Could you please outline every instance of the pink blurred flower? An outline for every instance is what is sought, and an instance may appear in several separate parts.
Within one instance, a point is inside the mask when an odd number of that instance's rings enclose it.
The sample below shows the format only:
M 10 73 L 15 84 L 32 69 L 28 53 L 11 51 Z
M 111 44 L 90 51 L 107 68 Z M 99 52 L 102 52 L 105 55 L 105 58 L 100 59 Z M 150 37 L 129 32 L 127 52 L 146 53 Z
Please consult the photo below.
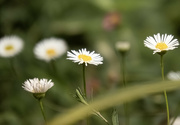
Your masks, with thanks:
M 115 29 L 120 23 L 121 20 L 120 15 L 120 14 L 116 12 L 113 12 L 109 13 L 105 16 L 103 20 L 103 24 L 102 24 L 104 29 L 108 31 Z

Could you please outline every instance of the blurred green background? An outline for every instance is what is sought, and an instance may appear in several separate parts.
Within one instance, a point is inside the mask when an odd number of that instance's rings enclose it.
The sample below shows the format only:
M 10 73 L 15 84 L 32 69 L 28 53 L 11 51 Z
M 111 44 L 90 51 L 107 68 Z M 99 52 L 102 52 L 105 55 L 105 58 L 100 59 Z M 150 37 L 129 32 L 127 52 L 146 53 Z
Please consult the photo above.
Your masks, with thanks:
M 27 79 L 36 77 L 52 79 L 55 84 L 55 86 L 47 92 L 46 98 L 44 99 L 45 111 L 49 120 L 60 113 L 64 113 L 68 109 L 79 103 L 72 97 L 77 87 L 81 87 L 82 83 L 82 69 L 81 65 L 76 64 L 66 59 L 66 54 L 56 60 L 57 75 L 54 72 L 50 64 L 35 58 L 33 51 L 35 44 L 42 39 L 52 37 L 57 37 L 66 40 L 69 50 L 77 50 L 82 48 L 86 48 L 91 51 L 95 50 L 99 54 L 104 57 L 103 65 L 95 66 L 90 64 L 86 69 L 87 83 L 90 92 L 93 87 L 94 97 L 112 91 L 117 87 L 122 87 L 121 82 L 120 63 L 121 59 L 116 51 L 114 46 L 117 41 L 129 41 L 131 44 L 131 49 L 126 59 L 127 77 L 128 84 L 130 85 L 147 81 L 153 81 L 161 79 L 160 62 L 160 56 L 152 54 L 152 50 L 145 48 L 143 42 L 147 36 L 152 36 L 153 34 L 162 33 L 172 34 L 176 39 L 180 39 L 180 17 L 179 10 L 180 0 L 89 0 L 13 0 L 9 1 L 5 0 L 0 0 L 0 37 L 7 35 L 16 35 L 20 37 L 24 40 L 25 44 L 23 51 L 19 55 L 12 59 L 0 58 L 0 125 L 43 125 L 43 120 L 38 103 L 31 94 L 22 89 L 22 83 Z M 131 103 L 129 108 L 131 122 L 135 125 L 161 125 L 166 118 L 164 98 L 162 94 L 145 98 Z M 167 53 L 164 58 L 165 66 L 165 74 L 172 70 L 176 71 L 180 70 L 179 65 L 180 60 L 179 55 L 180 50 L 176 49 Z M 176 91 L 168 93 L 171 113 L 174 114 L 179 102 L 180 92 Z M 120 119 L 120 124 L 124 124 L 124 118 L 123 109 L 120 105 L 119 109 Z M 102 113 L 109 120 L 111 120 L 112 109 L 108 109 Z M 105 124 L 94 115 L 91 119 L 92 124 Z M 13 72 L 11 66 L 12 61 L 17 73 L 17 77 Z M 77 125 L 83 125 L 80 121 Z

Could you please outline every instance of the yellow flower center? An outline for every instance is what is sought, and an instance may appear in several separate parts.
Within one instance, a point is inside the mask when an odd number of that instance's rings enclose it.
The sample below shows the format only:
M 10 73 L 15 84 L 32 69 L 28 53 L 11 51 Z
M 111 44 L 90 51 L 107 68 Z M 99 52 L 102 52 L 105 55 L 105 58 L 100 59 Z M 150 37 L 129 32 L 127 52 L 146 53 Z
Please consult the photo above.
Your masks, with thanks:
M 5 50 L 10 51 L 14 49 L 15 48 L 11 45 L 7 45 L 5 48 Z
M 92 60 L 91 56 L 89 56 L 81 54 L 81 55 L 78 56 L 78 58 L 83 60 L 84 61 L 91 61 Z
M 163 50 L 168 48 L 169 47 L 165 44 L 167 43 L 161 42 L 159 43 L 156 44 L 158 45 L 154 46 L 158 49 Z
M 52 57 L 56 55 L 56 51 L 53 49 L 48 49 L 46 52 L 49 57 Z

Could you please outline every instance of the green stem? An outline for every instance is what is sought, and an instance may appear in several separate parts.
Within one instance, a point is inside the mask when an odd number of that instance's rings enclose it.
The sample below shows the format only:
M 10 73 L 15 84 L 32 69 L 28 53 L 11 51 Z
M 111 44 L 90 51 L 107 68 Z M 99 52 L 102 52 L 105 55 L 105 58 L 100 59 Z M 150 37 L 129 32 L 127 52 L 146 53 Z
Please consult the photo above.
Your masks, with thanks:
M 122 68 L 122 79 L 124 87 L 126 87 L 126 83 L 125 70 L 126 72 L 125 63 L 125 53 L 121 53 L 122 57 L 121 70 Z M 129 118 L 128 107 L 128 103 L 124 103 L 124 109 L 125 117 L 125 121 L 126 125 L 129 125 Z
M 83 84 L 85 97 L 87 98 L 86 83 L 85 74 L 85 63 L 83 63 Z
M 85 71 L 85 63 L 83 63 L 83 81 L 84 93 L 87 100 L 87 95 L 86 84 Z M 89 125 L 89 121 L 90 122 L 88 117 L 86 120 L 87 125 Z
M 126 83 L 125 72 L 125 54 L 122 54 L 122 62 L 121 66 L 122 70 L 122 75 L 123 83 L 124 87 L 126 87 Z
M 44 111 L 43 104 L 42 103 L 42 99 L 39 99 L 39 103 L 43 117 L 46 125 L 47 125 L 46 117 Z
M 161 64 L 160 62 L 161 68 L 162 79 L 164 82 L 164 68 L 163 59 L 163 55 L 161 55 Z
M 169 123 L 169 111 L 168 100 L 166 90 L 164 90 L 164 94 L 166 103 L 167 117 L 167 125 L 169 125 L 170 121 Z M 161 55 L 161 67 L 162 79 L 164 82 L 164 68 L 163 59 L 163 55 Z
M 168 100 L 166 90 L 164 90 L 164 94 L 166 102 L 167 114 L 167 125 L 169 125 L 169 111 Z

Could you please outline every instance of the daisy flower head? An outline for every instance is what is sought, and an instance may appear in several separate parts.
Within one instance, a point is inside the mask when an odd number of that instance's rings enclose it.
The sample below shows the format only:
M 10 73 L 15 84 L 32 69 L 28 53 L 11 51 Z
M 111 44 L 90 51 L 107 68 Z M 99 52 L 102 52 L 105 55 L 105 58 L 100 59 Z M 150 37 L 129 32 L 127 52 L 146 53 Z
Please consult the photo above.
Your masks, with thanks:
M 172 49 L 178 48 L 176 47 L 180 44 L 179 43 L 177 39 L 173 39 L 174 36 L 165 34 L 160 35 L 160 33 L 156 34 L 158 35 L 154 35 L 154 37 L 150 36 L 145 39 L 147 40 L 144 40 L 144 45 L 149 48 L 153 50 L 154 50 L 153 54 L 158 53 L 165 52 L 169 50 L 174 50 Z
M 54 86 L 54 83 L 50 80 L 48 80 L 44 78 L 43 79 L 33 78 L 35 79 L 30 79 L 25 81 L 22 86 L 22 88 L 23 88 L 27 91 L 33 93 L 44 93 L 53 86 Z
M 16 55 L 22 51 L 23 47 L 23 41 L 20 37 L 16 36 L 4 36 L 4 37 L 0 39 L 0 56 L 3 57 L 12 57 Z
M 36 46 L 34 48 L 34 53 L 37 58 L 41 60 L 43 60 L 47 62 L 51 61 L 49 60 L 55 59 L 61 56 L 67 51 L 67 47 L 66 43 L 63 39 L 55 38 L 47 38 L 49 39 L 45 39 L 36 44 Z
M 94 52 L 96 51 L 89 52 L 91 51 L 87 51 L 85 48 L 78 51 L 72 50 L 70 51 L 72 52 L 67 52 L 68 60 L 71 60 L 75 63 L 81 64 L 85 63 L 86 67 L 88 65 L 86 64 L 91 64 L 96 65 L 103 64 L 103 57 L 99 56 L 101 55 Z

